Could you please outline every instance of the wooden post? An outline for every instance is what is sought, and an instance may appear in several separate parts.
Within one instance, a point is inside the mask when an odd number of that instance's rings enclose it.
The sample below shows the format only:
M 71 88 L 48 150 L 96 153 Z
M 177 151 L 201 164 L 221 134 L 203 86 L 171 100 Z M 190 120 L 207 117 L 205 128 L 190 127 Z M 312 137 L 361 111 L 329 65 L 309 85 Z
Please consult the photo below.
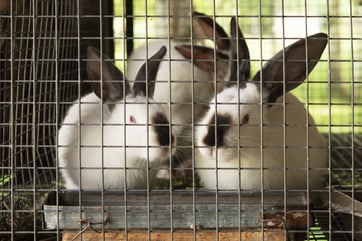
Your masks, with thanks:
M 157 15 L 166 16 L 158 19 L 158 25 L 162 27 L 158 33 L 159 37 L 167 38 L 168 36 L 173 39 L 179 42 L 186 41 L 191 36 L 190 29 L 190 16 L 192 12 L 192 7 L 189 1 L 169 0 L 171 1 L 157 0 L 156 9 Z

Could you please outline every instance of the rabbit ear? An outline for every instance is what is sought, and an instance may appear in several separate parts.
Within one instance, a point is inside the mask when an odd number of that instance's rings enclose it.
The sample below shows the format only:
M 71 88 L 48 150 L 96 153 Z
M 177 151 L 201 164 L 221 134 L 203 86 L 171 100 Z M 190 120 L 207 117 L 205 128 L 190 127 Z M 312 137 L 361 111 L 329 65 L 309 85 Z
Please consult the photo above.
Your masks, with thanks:
M 201 69 L 209 72 L 213 72 L 214 70 L 214 55 L 216 51 L 216 60 L 222 60 L 217 62 L 221 64 L 225 62 L 225 68 L 227 68 L 227 64 L 228 56 L 220 52 L 208 47 L 193 45 L 195 46 L 187 45 L 179 45 L 175 46 L 175 48 L 184 58 L 188 59 L 192 59 L 194 65 Z
M 135 81 L 133 87 L 133 92 L 134 96 L 146 96 L 146 93 L 148 89 L 148 97 L 151 98 L 153 97 L 155 82 L 155 81 L 160 63 L 165 54 L 167 50 L 165 46 L 162 46 L 159 51 L 155 54 L 142 65 L 136 76 Z M 146 86 L 146 83 L 148 83 L 148 86 Z
M 250 76 L 250 57 L 249 50 L 243 35 L 240 29 L 236 18 L 232 17 L 230 24 L 231 40 L 231 53 L 230 57 L 229 76 L 229 84 L 233 85 L 238 82 L 240 87 L 244 86 L 245 82 L 249 80 Z
M 306 77 L 313 69 L 318 62 L 326 46 L 328 36 L 323 33 L 319 33 L 300 40 L 280 51 L 271 59 L 266 63 L 262 69 L 262 74 L 258 72 L 252 80 L 263 82 L 263 89 L 266 93 L 268 103 L 271 104 L 275 102 L 277 98 L 284 94 L 284 83 L 285 85 L 285 92 L 288 92 L 303 83 Z
M 195 30 L 195 35 L 197 35 L 197 38 L 209 38 L 213 40 L 215 40 L 216 47 L 221 51 L 230 49 L 230 41 L 226 33 L 222 27 L 215 22 L 214 23 L 213 19 L 203 14 L 198 12 L 194 12 L 193 14 L 196 25 L 195 26 L 196 32 Z
M 101 56 L 99 50 L 93 47 L 88 47 L 87 52 L 88 57 L 87 66 L 87 72 L 89 80 L 95 80 L 91 83 L 94 93 L 101 99 L 102 97 L 104 102 L 113 102 L 118 100 L 123 99 L 123 87 L 122 82 L 124 82 L 125 94 L 128 94 L 130 90 L 130 86 L 128 82 L 125 78 L 121 71 L 119 71 L 115 65 L 110 62 L 109 58 L 105 56 Z M 103 81 L 101 86 L 99 80 Z M 101 66 L 102 63 L 102 70 Z

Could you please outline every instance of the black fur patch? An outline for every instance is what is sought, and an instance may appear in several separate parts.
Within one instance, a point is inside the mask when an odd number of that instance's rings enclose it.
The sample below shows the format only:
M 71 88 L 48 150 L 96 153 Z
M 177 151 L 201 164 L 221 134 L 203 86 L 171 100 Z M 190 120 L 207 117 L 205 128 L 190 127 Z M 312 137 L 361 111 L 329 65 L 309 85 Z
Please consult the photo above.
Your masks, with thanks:
M 161 113 L 157 113 L 156 116 L 154 116 L 152 120 L 153 128 L 155 128 L 155 132 L 156 131 L 159 143 L 162 146 L 169 146 L 170 144 L 170 125 L 168 119 Z M 171 135 L 171 143 L 174 143 L 174 137 L 175 136 Z
M 224 136 L 226 132 L 230 127 L 231 123 L 231 117 L 227 115 L 216 115 L 215 119 L 215 114 L 210 120 L 207 134 L 203 140 L 204 144 L 208 146 L 214 146 L 219 147 L 223 145 Z M 216 124 L 215 122 L 216 119 Z M 216 144 L 215 142 L 216 139 Z
M 113 103 L 109 103 L 108 106 L 110 112 L 114 112 L 113 111 L 115 107 L 115 104 Z

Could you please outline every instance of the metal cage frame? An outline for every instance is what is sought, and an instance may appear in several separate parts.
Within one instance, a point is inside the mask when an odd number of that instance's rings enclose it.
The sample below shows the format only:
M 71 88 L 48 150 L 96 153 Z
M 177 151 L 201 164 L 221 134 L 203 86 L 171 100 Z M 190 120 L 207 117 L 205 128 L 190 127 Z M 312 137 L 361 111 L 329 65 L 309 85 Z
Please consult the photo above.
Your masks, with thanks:
M 273 12 L 262 8 L 263 1 L 243 5 L 237 1 L 233 2 L 235 9 L 228 9 L 227 15 L 218 9 L 218 0 L 212 0 L 212 13 L 207 15 L 214 21 L 228 26 L 230 18 L 236 15 L 239 22 L 258 20 L 258 30 L 247 24 L 241 26 L 249 30 L 245 39 L 251 42 L 258 57 L 250 57 L 252 65 L 261 67 L 270 51 L 267 46 L 287 46 L 286 41 L 301 38 L 286 35 L 286 29 L 294 24 L 294 19 L 301 18 L 304 22 L 304 28 L 296 31 L 307 33 L 315 28 L 324 29 L 328 35 L 328 46 L 322 61 L 326 80 L 308 80 L 303 93 L 307 110 L 319 107 L 326 109 L 328 122 L 316 125 L 326 131 L 323 135 L 327 141 L 328 157 L 328 172 L 325 189 L 319 190 L 322 194 L 322 203 L 309 203 L 315 189 L 301 193 L 284 190 L 270 193 L 264 190 L 253 192 L 241 190 L 235 192 L 225 191 L 212 191 L 201 189 L 195 166 L 160 166 L 170 177 L 160 182 L 160 188 L 141 190 L 102 190 L 94 192 L 64 190 L 60 172 L 58 152 L 59 147 L 58 131 L 69 108 L 76 103 L 78 98 L 92 92 L 91 81 L 87 81 L 87 46 L 94 46 L 125 70 L 128 58 L 141 42 L 149 43 L 153 40 L 167 40 L 169 49 L 172 40 L 191 44 L 191 55 L 199 44 L 215 47 L 216 34 L 211 39 L 197 33 L 192 12 L 205 10 L 193 1 L 185 1 L 183 10 L 174 0 L 137 1 L 123 0 L 121 10 L 114 10 L 115 1 L 88 0 L 2 0 L 0 6 L 0 240 L 39 240 L 47 238 L 54 240 L 88 239 L 93 240 L 110 240 L 109 232 L 120 240 L 153 239 L 179 240 L 186 236 L 189 240 L 206 239 L 244 240 L 250 238 L 257 240 L 357 240 L 362 239 L 362 188 L 362 93 L 359 89 L 362 85 L 362 32 L 356 30 L 362 21 L 362 2 L 337 0 L 339 4 L 328 0 L 323 3 L 323 14 L 318 15 L 310 9 L 312 4 L 305 0 L 299 6 L 305 13 L 293 15 L 286 7 L 288 0 L 275 3 L 280 10 Z M 312 91 L 316 83 L 327 88 L 327 101 L 322 103 L 313 102 L 308 98 L 319 91 Z M 341 111 L 343 107 L 350 108 L 341 120 L 334 119 L 335 112 Z M 192 132 L 192 159 L 194 164 L 196 143 Z M 174 30 L 186 24 L 188 36 Z M 212 61 L 216 70 L 218 54 L 215 49 Z M 188 175 L 185 179 L 175 179 L 176 172 Z M 198 59 L 193 56 L 184 62 L 194 64 Z M 335 8 L 348 8 L 347 14 L 338 12 Z M 338 128 L 350 130 L 346 133 L 334 133 Z M 336 22 L 347 27 L 335 30 Z M 197 122 L 191 121 L 192 131 L 198 126 Z M 113 26 L 118 18 L 123 26 Z M 150 5 L 163 5 L 150 11 Z M 192 105 L 197 94 L 192 90 Z M 171 63 L 178 59 L 168 61 L 171 79 Z M 123 52 L 120 58 L 117 52 L 121 47 Z M 249 12 L 247 7 L 259 10 Z M 172 103 L 166 103 L 170 112 Z M 218 77 L 216 72 L 213 76 L 215 82 Z M 344 68 L 348 73 L 340 73 Z M 343 75 L 351 77 L 346 80 Z M 98 233 L 91 230 L 103 231 Z

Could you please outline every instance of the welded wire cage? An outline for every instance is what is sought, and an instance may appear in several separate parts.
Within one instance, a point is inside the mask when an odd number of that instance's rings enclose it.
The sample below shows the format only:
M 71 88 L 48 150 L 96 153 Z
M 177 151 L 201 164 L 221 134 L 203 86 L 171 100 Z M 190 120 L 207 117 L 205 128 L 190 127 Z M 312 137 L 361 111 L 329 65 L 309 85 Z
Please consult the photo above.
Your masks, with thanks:
M 0 240 L 109 240 L 116 237 L 120 240 L 154 239 L 177 240 L 184 238 L 192 240 L 362 240 L 362 221 L 360 207 L 362 199 L 362 30 L 362 2 L 342 0 L 330 1 L 188 1 L 136 0 L 130 1 L 72 0 L 1 0 L 0 6 Z M 310 185 L 302 190 L 289 189 L 287 158 L 283 155 L 284 166 L 278 174 L 284 176 L 282 188 L 268 188 L 268 183 L 262 183 L 259 189 L 247 189 L 239 179 L 239 187 L 226 190 L 222 185 L 224 166 L 217 164 L 204 170 L 213 171 L 218 188 L 209 188 L 200 174 L 203 168 L 196 165 L 201 145 L 222 146 L 221 137 L 231 124 L 216 115 L 206 123 L 201 121 L 209 109 L 220 107 L 221 114 L 225 103 L 216 101 L 209 103 L 215 93 L 231 87 L 223 81 L 234 75 L 227 70 L 233 62 L 241 63 L 241 45 L 237 44 L 235 56 L 227 45 L 223 50 L 219 42 L 231 38 L 230 21 L 235 17 L 250 51 L 251 77 L 277 52 L 297 41 L 319 32 L 327 33 L 326 47 L 316 66 L 303 83 L 292 91 L 316 122 L 303 123 L 308 141 L 305 146 L 289 147 L 286 140 L 288 124 L 284 121 L 281 127 L 285 144 L 279 148 L 285 155 L 291 149 L 308 149 L 307 154 L 314 151 L 308 130 L 316 127 L 326 141 L 326 166 L 304 168 L 305 180 L 311 180 L 311 173 L 320 171 L 322 185 L 317 187 Z M 103 122 L 107 117 L 107 108 L 113 109 L 116 104 L 124 105 L 125 101 L 117 99 L 109 101 L 107 93 L 101 90 L 98 99 L 80 100 L 85 95 L 96 92 L 97 82 L 104 87 L 109 64 L 114 63 L 133 85 L 136 74 L 130 66 L 140 67 L 156 52 L 152 44 L 160 40 L 168 51 L 160 63 L 166 74 L 156 79 L 155 95 L 167 96 L 154 101 L 164 108 L 166 121 L 162 118 L 138 125 L 168 133 L 163 139 L 165 161 L 156 165 L 150 162 L 152 150 L 157 148 L 150 139 L 136 147 L 147 149 L 146 166 L 112 167 L 107 164 L 107 150 L 121 145 L 124 150 L 135 144 L 127 143 L 126 135 L 120 136 L 126 143 L 109 144 L 105 137 L 90 143 L 82 142 L 81 138 L 87 127 L 99 127 L 103 136 L 108 126 L 117 125 L 117 131 L 127 130 L 128 124 Z M 81 148 L 90 153 L 94 147 L 100 148 L 99 162 L 91 167 L 79 164 L 72 167 L 77 175 L 93 175 L 90 179 L 101 180 L 98 187 L 86 187 L 87 179 L 75 178 L 80 184 L 70 186 L 63 176 L 69 166 L 62 164 L 62 154 L 66 148 L 76 148 L 75 161 L 84 162 Z M 71 108 L 80 110 L 89 104 L 100 106 L 92 114 L 101 118 L 94 122 L 83 122 L 79 111 L 75 122 L 67 122 L 66 115 Z M 73 132 L 80 136 L 72 145 L 64 143 L 59 129 L 63 126 L 74 127 Z M 131 185 L 126 188 L 107 184 L 107 174 L 119 171 L 122 181 Z M 132 186 L 126 175 L 143 170 L 143 186 Z M 184 82 L 191 89 L 179 98 L 171 85 Z M 267 142 L 253 147 L 262 153 L 258 164 L 268 157 L 268 146 Z M 261 181 L 268 178 L 262 174 L 277 168 L 262 164 L 256 168 Z M 188 54 L 170 55 L 171 48 L 190 45 Z M 100 76 L 91 79 L 89 68 L 91 62 L 98 65 Z M 200 139 L 198 129 L 204 126 L 209 131 L 208 142 Z M 237 151 L 248 147 L 240 140 L 226 147 Z M 200 46 L 211 49 L 207 58 L 197 55 Z M 189 79 L 176 79 L 178 70 L 187 73 Z M 237 120 L 240 129 L 249 121 L 249 116 Z M 198 74 L 200 66 L 207 66 L 200 80 Z M 103 62 L 91 58 L 98 50 Z M 240 164 L 235 169 L 241 176 L 245 167 Z M 143 102 L 147 113 L 151 111 L 152 104 Z M 225 30 L 227 36 L 218 35 L 218 26 Z M 157 180 L 151 186 L 152 174 L 156 170 Z M 280 103 L 283 109 L 291 105 L 285 100 Z M 257 125 L 267 129 L 268 125 L 261 120 Z M 184 121 L 182 111 L 191 116 Z M 91 56 L 89 46 L 97 49 Z M 127 95 L 127 88 L 122 88 L 122 95 Z M 156 60 L 144 67 L 147 71 Z M 145 80 L 153 75 L 146 71 Z M 281 60 L 288 59 L 286 50 Z M 229 158 L 242 158 L 239 153 Z M 151 86 L 145 88 L 147 98 Z M 117 75 L 116 81 L 126 82 Z M 153 134 L 145 131 L 146 139 Z M 128 162 L 126 150 L 122 155 Z M 283 80 L 288 75 L 284 69 Z M 235 106 L 240 106 L 240 96 Z M 235 69 L 242 71 L 242 64 Z

